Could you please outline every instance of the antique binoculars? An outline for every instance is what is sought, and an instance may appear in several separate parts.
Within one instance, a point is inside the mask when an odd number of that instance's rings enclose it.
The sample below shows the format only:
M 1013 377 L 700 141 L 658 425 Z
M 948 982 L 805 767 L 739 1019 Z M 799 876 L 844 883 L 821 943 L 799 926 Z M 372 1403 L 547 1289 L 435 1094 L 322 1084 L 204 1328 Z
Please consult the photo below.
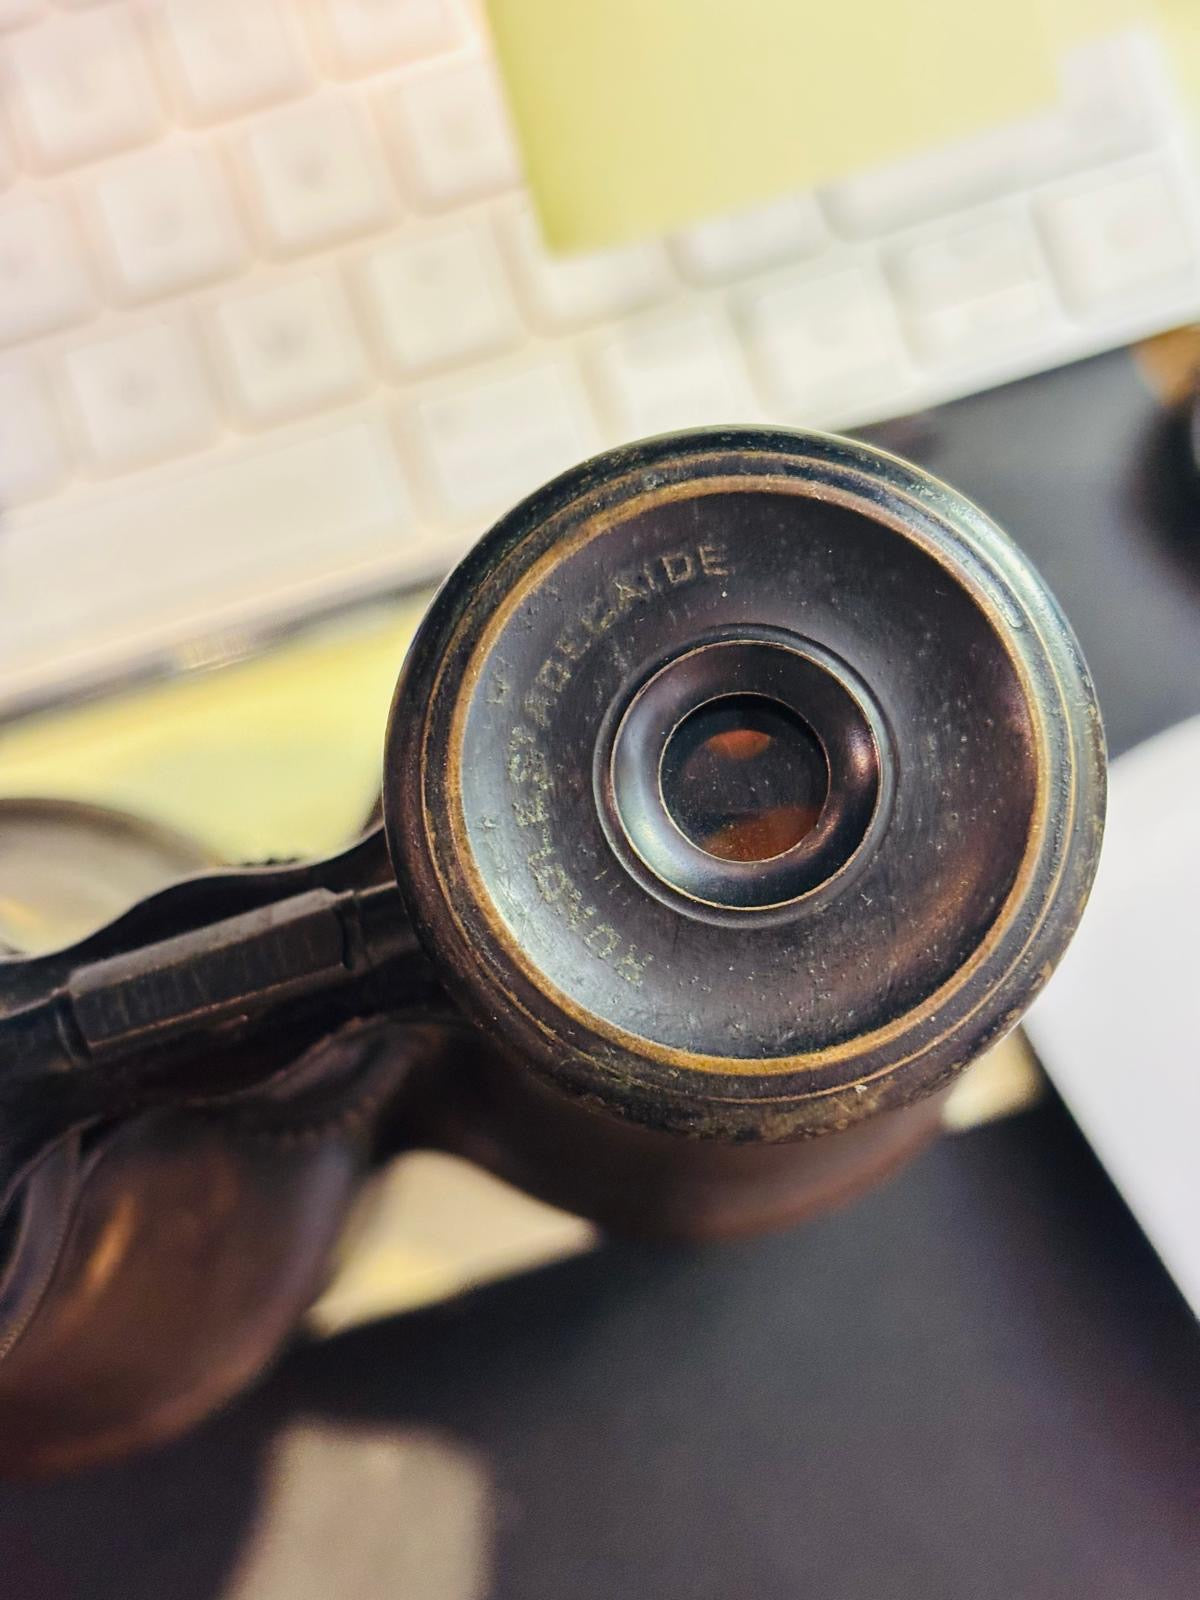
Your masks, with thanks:
M 245 1382 L 276 1350 L 313 1295 L 350 1199 L 372 1163 L 416 1145 L 457 1151 L 535 1193 L 612 1227 L 686 1239 L 767 1226 L 825 1206 L 888 1171 L 930 1134 L 955 1073 L 1015 1024 L 1065 947 L 1088 894 L 1101 836 L 1105 756 L 1095 699 L 1073 635 L 1036 572 L 982 512 L 914 467 L 848 439 L 740 427 L 668 436 L 608 453 L 565 473 L 510 512 L 475 547 L 439 592 L 404 663 L 386 736 L 381 825 L 330 861 L 205 872 L 154 893 L 69 948 L 0 960 L 0 1468 L 47 1469 L 138 1445 L 188 1424 Z

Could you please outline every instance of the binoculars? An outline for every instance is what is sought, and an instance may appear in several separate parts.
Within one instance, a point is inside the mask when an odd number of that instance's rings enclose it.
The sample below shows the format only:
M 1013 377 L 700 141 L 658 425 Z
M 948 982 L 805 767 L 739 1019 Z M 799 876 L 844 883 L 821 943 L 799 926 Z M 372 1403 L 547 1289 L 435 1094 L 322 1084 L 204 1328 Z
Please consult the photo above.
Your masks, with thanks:
M 186 1426 L 243 1384 L 275 1353 L 314 1294 L 352 1197 L 372 1165 L 405 1148 L 445 1148 L 604 1226 L 669 1238 L 699 1238 L 779 1224 L 830 1204 L 886 1173 L 931 1134 L 955 1073 L 1015 1025 L 1067 944 L 1091 886 L 1102 830 L 1105 753 L 1094 694 L 1070 628 L 1030 564 L 981 511 L 913 466 L 854 441 L 787 431 L 739 427 L 667 436 L 607 453 L 566 472 L 500 519 L 444 584 L 415 637 L 395 692 L 383 760 L 382 823 L 329 861 L 202 872 L 150 895 L 68 948 L 0 959 L 0 1469 L 45 1471 L 141 1445 Z

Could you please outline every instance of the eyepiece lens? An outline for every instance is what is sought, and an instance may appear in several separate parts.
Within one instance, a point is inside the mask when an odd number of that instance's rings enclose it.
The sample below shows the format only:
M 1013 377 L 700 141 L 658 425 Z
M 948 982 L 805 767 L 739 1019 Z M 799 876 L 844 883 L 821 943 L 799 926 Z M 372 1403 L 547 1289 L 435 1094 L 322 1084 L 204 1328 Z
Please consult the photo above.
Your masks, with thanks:
M 665 746 L 660 772 L 663 803 L 679 831 L 708 854 L 725 861 L 752 862 L 770 860 L 797 845 L 815 826 L 829 792 L 829 770 L 824 748 L 807 723 L 789 707 L 759 694 L 737 694 L 705 702 L 682 720 Z

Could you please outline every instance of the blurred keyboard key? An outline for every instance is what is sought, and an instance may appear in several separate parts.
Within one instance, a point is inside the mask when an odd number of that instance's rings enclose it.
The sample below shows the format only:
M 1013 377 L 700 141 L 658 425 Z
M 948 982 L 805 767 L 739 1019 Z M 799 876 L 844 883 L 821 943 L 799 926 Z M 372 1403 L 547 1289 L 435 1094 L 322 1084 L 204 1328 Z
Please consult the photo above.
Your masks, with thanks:
M 92 306 L 92 295 L 86 279 L 77 241 L 61 209 L 45 199 L 11 203 L 0 207 L 0 346 L 50 331 L 79 320 Z
M 457 42 L 458 27 L 448 0 L 319 0 L 312 20 L 323 52 L 335 71 L 348 76 L 369 73 L 432 55 L 449 48 Z
M 41 7 L 41 0 L 0 0 L 0 30 L 18 27 L 33 19 L 38 13 Z
M 753 359 L 774 401 L 792 415 L 840 417 L 870 403 L 903 377 L 903 361 L 886 286 L 862 268 L 853 267 L 820 276 L 792 274 L 777 276 L 740 297 L 740 311 Z
M 96 158 L 151 139 L 161 127 L 161 112 L 142 43 L 131 17 L 122 10 L 106 9 L 53 18 L 36 29 L 14 35 L 7 47 L 4 96 L 31 163 L 39 168 L 56 169 Z
M 42 494 L 57 485 L 64 473 L 64 459 L 52 409 L 43 385 L 26 370 L 0 368 L 0 516 L 6 506 Z M 4 533 L 0 522 L 0 539 Z
M 923 360 L 939 367 L 965 362 L 993 352 L 998 343 L 1016 349 L 1027 339 L 1036 338 L 1056 312 L 1055 301 L 1039 244 L 1024 214 L 1010 214 L 980 221 L 953 233 L 936 236 L 893 253 L 887 264 L 903 323 L 913 346 Z
M 1069 306 L 1082 314 L 1099 313 L 1134 295 L 1192 283 L 1200 293 L 1196 242 L 1185 202 L 1172 175 L 1162 167 L 1131 171 L 1054 195 L 1043 204 L 1041 218 L 1052 259 Z
M 189 148 L 179 147 L 107 169 L 88 190 L 102 253 L 119 295 L 138 302 L 218 278 L 236 269 L 244 256 L 243 247 L 222 174 L 211 157 Z
M 1144 148 L 1157 135 L 1172 92 L 1161 46 L 1149 29 L 1133 29 L 1092 38 L 1065 53 L 1060 60 L 1064 129 L 1062 136 L 1064 164 L 1077 165 L 1120 158 Z
M 1051 116 L 1029 123 L 1018 136 L 1014 129 L 992 130 L 911 158 L 857 174 L 830 186 L 824 192 L 825 205 L 835 227 L 852 240 L 891 232 L 982 201 L 1020 186 L 1023 149 L 1050 148 L 1056 136 Z
M 259 608 L 266 596 L 279 608 L 311 585 L 353 584 L 364 566 L 400 568 L 412 524 L 411 499 L 386 425 L 362 420 L 287 443 L 249 447 L 202 467 L 121 486 L 85 512 L 65 511 L 32 519 L 0 540 L 0 594 L 27 602 L 15 613 L 6 607 L 0 661 L 6 676 L 36 663 L 49 650 L 60 670 L 63 656 L 123 643 L 130 632 L 164 636 L 193 619 L 198 606 L 211 615 Z M 66 567 L 78 578 L 65 595 L 59 577 Z M 62 597 L 55 607 L 41 603 L 51 594 Z
M 167 324 L 150 324 L 131 333 L 77 348 L 67 355 L 64 362 L 90 457 L 101 470 L 115 471 L 203 445 L 214 431 L 215 417 L 196 352 L 180 330 Z
M 439 208 L 512 186 L 518 180 L 518 162 L 506 108 L 495 72 L 482 60 L 470 60 L 415 72 L 381 96 L 380 111 L 392 154 L 415 198 L 428 207 Z
M 356 275 L 366 313 L 389 367 L 402 377 L 489 354 L 513 342 L 521 330 L 495 246 L 483 226 L 464 226 L 373 249 L 359 264 Z
M 887 232 L 1001 195 L 1060 174 L 1136 151 L 1154 136 L 1160 100 L 1165 100 L 1154 55 L 1135 32 L 1093 41 L 1070 52 L 1064 60 L 1061 106 L 1018 122 L 984 130 L 948 145 L 844 179 L 824 191 L 825 204 L 837 228 L 854 238 Z
M 725 316 L 714 307 L 697 307 L 662 313 L 651 313 L 628 322 L 602 340 L 595 355 L 595 369 L 606 409 L 613 417 L 619 438 L 627 439 L 680 428 L 755 419 L 761 414 L 750 385 L 741 349 Z
M 365 358 L 340 286 L 332 280 L 311 275 L 277 287 L 222 302 L 213 315 L 220 350 L 230 377 L 238 414 L 251 424 L 262 425 L 327 404 L 336 404 L 360 390 L 368 379 Z
M 549 331 L 563 331 L 634 310 L 668 293 L 673 280 L 661 245 L 646 243 L 586 254 L 554 256 L 545 248 L 535 214 L 528 204 L 520 204 L 504 218 L 503 233 L 513 259 L 530 322 Z
M 553 475 L 597 449 L 595 426 L 581 385 L 573 371 L 556 362 L 544 362 L 422 400 L 417 409 L 419 427 L 446 511 L 456 519 L 478 518 L 508 506 Z
M 782 199 L 693 225 L 677 235 L 671 243 L 680 268 L 689 279 L 702 284 L 729 282 L 744 275 L 818 253 L 828 241 L 828 232 L 815 199 L 809 195 L 791 195 Z
M 253 210 L 270 245 L 282 253 L 292 253 L 318 247 L 376 227 L 386 220 L 391 208 L 389 181 L 373 133 L 352 103 L 331 100 L 300 110 L 286 112 L 253 124 L 241 144 L 244 170 L 253 194 Z
M 155 19 L 164 61 L 183 112 L 189 120 L 206 121 L 246 111 L 303 92 L 311 79 L 295 29 L 295 8 L 272 0 L 156 0 Z

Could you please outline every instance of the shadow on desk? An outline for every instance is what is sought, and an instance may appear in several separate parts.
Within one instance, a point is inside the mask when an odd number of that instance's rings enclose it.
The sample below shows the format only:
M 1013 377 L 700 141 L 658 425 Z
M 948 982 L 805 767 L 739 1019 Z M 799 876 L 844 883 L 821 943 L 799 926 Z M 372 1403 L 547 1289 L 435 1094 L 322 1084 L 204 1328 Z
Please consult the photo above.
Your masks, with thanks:
M 669 1254 L 617 1245 L 447 1304 L 293 1351 L 263 1386 L 192 1437 L 142 1460 L 62 1483 L 0 1489 L 0 1562 L 13 1600 L 364 1600 L 411 1593 L 427 1600 L 641 1596 L 782 1597 L 1066 1597 L 1193 1596 L 1200 1562 L 1200 1332 L 1064 1112 L 1056 1105 L 940 1143 L 895 1183 L 846 1212 L 768 1240 Z

